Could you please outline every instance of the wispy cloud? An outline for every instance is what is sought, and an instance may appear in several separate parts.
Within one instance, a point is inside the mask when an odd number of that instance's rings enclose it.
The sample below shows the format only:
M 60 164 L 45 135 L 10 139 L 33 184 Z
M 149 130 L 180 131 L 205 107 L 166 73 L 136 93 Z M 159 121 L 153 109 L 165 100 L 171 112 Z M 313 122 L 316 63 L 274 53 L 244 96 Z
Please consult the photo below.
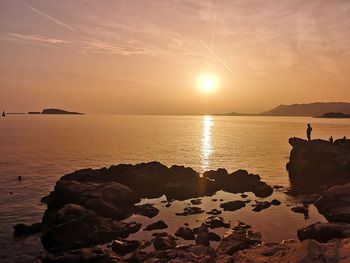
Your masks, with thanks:
M 69 42 L 67 41 L 48 37 L 44 36 L 34 35 L 30 35 L 15 33 L 8 33 L 3 36 L 4 39 L 11 40 L 23 41 L 30 42 L 38 42 L 52 44 L 64 44 Z
M 28 6 L 29 9 L 38 14 L 51 21 L 56 24 L 65 28 L 73 32 L 77 32 L 75 28 L 61 21 L 46 13 L 42 11 L 31 6 Z

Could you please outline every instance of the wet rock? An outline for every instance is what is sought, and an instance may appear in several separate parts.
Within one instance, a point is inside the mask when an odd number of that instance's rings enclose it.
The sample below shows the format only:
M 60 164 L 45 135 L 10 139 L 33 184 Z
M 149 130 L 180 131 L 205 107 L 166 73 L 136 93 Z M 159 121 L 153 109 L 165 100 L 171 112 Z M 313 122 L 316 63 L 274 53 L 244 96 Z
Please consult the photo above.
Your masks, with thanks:
M 222 213 L 222 211 L 217 209 L 213 209 L 209 211 L 208 210 L 207 214 L 214 215 L 218 215 Z
M 209 233 L 204 231 L 203 232 L 199 232 L 196 237 L 195 241 L 196 245 L 206 246 L 210 246 L 210 240 Z
M 163 250 L 172 249 L 176 247 L 177 245 L 175 238 L 169 235 L 170 236 L 162 237 L 156 237 L 153 241 L 154 248 L 157 250 Z
M 267 201 L 256 201 L 256 204 L 254 208 L 253 207 L 253 211 L 257 212 L 261 212 L 259 211 L 269 208 L 271 205 L 271 203 Z
M 192 230 L 193 229 L 191 229 L 187 227 L 181 227 L 175 232 L 175 236 L 180 237 L 186 240 L 195 240 L 195 236 Z
M 147 226 L 144 230 L 145 231 L 151 231 L 160 229 L 164 229 L 168 228 L 168 226 L 164 221 L 160 220 Z
M 195 205 L 200 205 L 202 203 L 201 199 L 193 199 L 189 201 L 192 203 L 190 204 Z
M 193 233 L 195 233 L 197 235 L 202 232 L 206 232 L 207 233 L 209 232 L 208 227 L 205 223 L 202 223 L 201 226 L 194 228 L 193 229 Z
M 239 195 L 243 198 L 245 198 L 249 196 L 246 194 L 243 194 Z
M 220 207 L 224 209 L 224 211 L 234 211 L 242 208 L 246 206 L 245 202 L 240 200 L 238 201 L 231 201 L 220 204 Z
M 35 223 L 31 225 L 21 224 L 17 224 L 13 226 L 14 232 L 14 236 L 17 237 L 27 236 L 30 235 L 43 232 L 47 229 L 47 227 L 41 223 Z
M 233 229 L 236 230 L 250 229 L 251 227 L 251 226 L 244 223 L 244 222 L 237 220 L 239 221 L 236 221 L 234 226 Z
M 324 140 L 313 140 L 309 142 L 298 138 L 291 138 L 289 141 L 293 148 L 290 154 L 289 162 L 287 165 L 290 181 L 295 191 L 299 193 L 307 193 L 320 192 L 336 184 L 342 184 L 346 182 L 350 182 L 350 148 L 346 147 L 342 145 L 334 144 Z
M 273 189 L 281 189 L 285 187 L 278 185 L 273 185 Z
M 303 228 L 298 230 L 297 233 L 299 240 L 313 239 L 318 241 L 319 242 L 327 242 L 330 240 L 337 238 L 350 238 L 350 226 L 349 224 L 341 223 L 316 223 Z
M 214 241 L 217 242 L 221 240 L 221 237 L 215 233 L 213 232 L 209 232 L 208 235 L 210 241 Z
M 320 198 L 315 204 L 319 212 L 326 217 L 327 220 L 331 222 L 341 222 L 350 223 L 350 183 L 343 185 L 338 185 L 331 188 L 324 192 Z
M 136 240 L 130 240 L 132 241 L 126 240 L 114 240 L 112 243 L 111 247 L 113 251 L 117 253 L 119 255 L 123 256 L 132 252 L 136 250 L 141 244 L 141 242 Z
M 204 224 L 211 229 L 220 228 L 228 228 L 230 227 L 230 223 L 225 222 L 223 217 L 211 216 L 207 218 Z
M 185 207 L 184 210 L 184 212 L 180 213 L 174 213 L 178 216 L 185 216 L 199 214 L 206 212 L 199 207 Z
M 155 208 L 152 204 L 145 204 L 143 205 L 139 205 L 135 206 L 134 213 L 136 214 L 145 216 L 149 218 L 152 218 L 158 215 L 159 213 L 159 209 Z
M 234 229 L 230 230 L 226 232 L 224 236 L 221 240 L 217 249 L 217 255 L 221 255 L 223 254 L 232 256 L 235 252 L 255 246 L 261 243 L 261 234 L 258 232 L 253 231 L 249 229 L 243 228 L 239 228 L 239 226 L 238 226 Z
M 300 206 L 296 207 L 292 207 L 291 210 L 296 213 L 299 213 L 304 214 L 305 219 L 307 219 L 309 217 L 309 213 L 308 208 L 307 206 Z
M 254 262 L 255 263 L 278 262 L 288 262 L 309 263 L 332 262 L 350 262 L 350 256 L 349 250 L 350 244 L 350 239 L 335 239 L 325 243 L 319 243 L 314 240 L 307 240 L 300 242 L 295 241 L 283 242 L 278 244 L 274 243 L 260 245 L 245 250 L 239 251 L 230 258 L 231 262 L 240 263 Z
M 277 206 L 281 204 L 281 202 L 279 200 L 275 199 L 274 198 L 271 202 L 272 205 Z

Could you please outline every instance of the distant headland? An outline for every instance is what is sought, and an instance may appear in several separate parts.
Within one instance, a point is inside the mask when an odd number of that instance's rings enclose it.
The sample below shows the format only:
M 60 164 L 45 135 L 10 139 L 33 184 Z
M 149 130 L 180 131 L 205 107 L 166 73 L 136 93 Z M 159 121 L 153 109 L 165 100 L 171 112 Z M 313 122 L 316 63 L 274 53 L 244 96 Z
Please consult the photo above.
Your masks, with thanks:
M 45 109 L 41 112 L 28 112 L 28 114 L 49 114 L 66 115 L 85 115 L 82 113 L 76 112 L 72 112 L 60 109 L 48 108 L 50 109 Z
M 330 113 L 326 113 L 320 116 L 315 117 L 317 118 L 350 118 L 350 114 L 346 114 L 341 112 L 328 112 Z
M 315 103 L 300 104 L 284 105 L 280 105 L 268 111 L 260 113 L 254 114 L 250 114 L 238 113 L 234 112 L 225 114 L 217 114 L 215 115 L 228 116 L 302 116 L 307 117 L 322 116 L 328 113 L 341 113 L 345 115 L 350 114 L 350 103 L 342 102 L 317 102 Z M 331 118 L 326 116 L 325 118 Z

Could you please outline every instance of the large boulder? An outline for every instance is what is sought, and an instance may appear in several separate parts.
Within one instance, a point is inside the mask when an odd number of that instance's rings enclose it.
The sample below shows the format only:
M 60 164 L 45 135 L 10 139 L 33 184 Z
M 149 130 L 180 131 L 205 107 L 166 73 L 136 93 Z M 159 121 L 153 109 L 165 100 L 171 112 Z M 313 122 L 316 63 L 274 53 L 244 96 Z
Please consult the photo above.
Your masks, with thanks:
M 335 184 L 339 184 L 350 181 L 350 147 L 347 147 L 346 144 L 333 143 L 323 140 L 318 140 L 306 141 L 299 138 L 290 138 L 289 142 L 293 148 L 292 148 L 287 166 L 290 181 L 295 191 L 299 193 L 306 193 L 319 192 L 324 190 Z
M 350 183 L 346 183 L 348 184 L 334 186 L 329 189 L 323 193 L 319 200 L 315 204 L 319 212 L 325 216 L 328 221 L 333 222 L 341 222 L 350 223 Z
M 289 241 L 276 244 L 277 243 L 268 243 L 235 253 L 233 257 L 229 258 L 230 262 L 227 257 L 225 261 L 217 260 L 217 263 L 229 262 L 244 263 L 252 262 L 257 263 L 264 263 L 268 262 L 273 263 L 286 262 L 309 263 L 334 262 L 343 263 L 350 262 L 350 238 L 345 239 L 334 239 L 326 243 L 320 243 L 314 240 L 306 240 L 301 242 L 293 241 Z

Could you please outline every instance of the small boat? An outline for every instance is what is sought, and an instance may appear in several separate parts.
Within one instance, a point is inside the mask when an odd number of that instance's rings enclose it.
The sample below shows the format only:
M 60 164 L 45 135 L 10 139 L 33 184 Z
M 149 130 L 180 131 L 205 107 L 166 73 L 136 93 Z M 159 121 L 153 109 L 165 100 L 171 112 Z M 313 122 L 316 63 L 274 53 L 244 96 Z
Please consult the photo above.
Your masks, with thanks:
M 3 111 L 2 116 L 3 117 L 5 117 L 6 116 L 5 111 Z

